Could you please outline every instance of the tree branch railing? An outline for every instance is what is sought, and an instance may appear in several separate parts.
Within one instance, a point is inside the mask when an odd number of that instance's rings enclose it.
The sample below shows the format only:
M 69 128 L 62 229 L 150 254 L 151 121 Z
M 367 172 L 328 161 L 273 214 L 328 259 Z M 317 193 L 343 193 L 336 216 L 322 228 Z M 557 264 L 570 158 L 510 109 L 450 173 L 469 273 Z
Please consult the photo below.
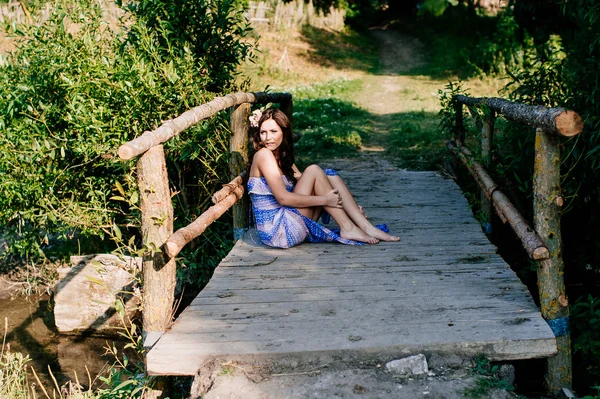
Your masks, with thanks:
M 491 216 L 493 207 L 504 224 L 508 222 L 520 239 L 530 258 L 537 262 L 538 287 L 542 315 L 554 333 L 557 344 L 557 354 L 548 359 L 546 381 L 549 392 L 557 394 L 564 388 L 572 388 L 572 367 L 569 326 L 569 310 L 563 275 L 562 242 L 560 226 L 561 207 L 564 203 L 560 187 L 560 137 L 573 137 L 583 130 L 583 120 L 576 112 L 562 108 L 550 108 L 515 103 L 499 98 L 475 98 L 458 95 L 453 97 L 453 106 L 456 113 L 456 124 L 453 141 L 447 146 L 466 166 L 481 188 L 481 205 L 485 219 L 484 227 L 487 233 L 491 231 Z M 509 120 L 535 127 L 536 133 L 533 184 L 534 196 L 533 205 L 534 211 L 533 230 L 489 176 L 485 168 L 492 164 L 492 148 L 496 115 L 500 115 Z M 467 106 L 481 132 L 481 163 L 477 161 L 469 149 L 464 146 L 466 130 L 463 119 L 463 105 Z M 483 118 L 478 119 L 478 114 L 474 111 L 474 107 L 486 107 L 488 111 Z
M 118 152 L 120 159 L 127 160 L 139 156 L 137 163 L 138 184 L 140 193 L 141 227 L 144 247 L 152 249 L 143 258 L 143 276 L 144 286 L 142 302 L 143 308 L 144 347 L 152 347 L 171 324 L 175 292 L 176 276 L 175 258 L 185 245 L 201 235 L 206 228 L 229 209 L 233 207 L 234 225 L 234 238 L 239 239 L 248 228 L 248 200 L 243 188 L 249 156 L 249 120 L 251 104 L 279 103 L 281 109 L 292 122 L 292 96 L 288 93 L 259 93 L 237 93 L 215 98 L 211 101 L 187 111 L 175 118 L 165 122 L 155 130 L 145 132 L 135 139 L 120 146 Z M 163 143 L 203 120 L 209 118 L 226 109 L 231 109 L 230 120 L 231 137 L 230 144 L 230 177 L 231 181 L 213 195 L 212 200 L 214 204 L 192 223 L 173 233 L 173 212 L 164 152 Z

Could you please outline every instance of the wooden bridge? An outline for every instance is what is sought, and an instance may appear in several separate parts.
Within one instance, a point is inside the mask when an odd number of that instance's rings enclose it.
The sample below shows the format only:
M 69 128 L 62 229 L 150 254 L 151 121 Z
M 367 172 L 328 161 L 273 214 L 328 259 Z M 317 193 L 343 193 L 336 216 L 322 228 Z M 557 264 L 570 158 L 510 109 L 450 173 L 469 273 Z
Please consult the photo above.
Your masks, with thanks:
M 217 268 L 211 281 L 147 355 L 147 365 L 149 373 L 163 375 L 193 375 L 207 363 L 233 361 L 267 365 L 277 361 L 321 364 L 344 358 L 383 361 L 421 352 L 450 352 L 468 355 L 484 354 L 495 360 L 504 360 L 546 357 L 556 353 L 555 338 L 526 288 L 489 242 L 458 187 L 453 181 L 430 172 L 383 171 L 371 169 L 365 172 L 340 172 L 373 222 L 388 222 L 393 232 L 401 235 L 402 242 L 353 247 L 336 244 L 306 244 L 290 249 L 275 249 L 255 244 L 249 235 L 239 242 Z
M 355 359 L 379 362 L 414 353 L 450 352 L 466 355 L 484 354 L 493 361 L 549 357 L 549 389 L 554 391 L 570 384 L 570 361 L 567 306 L 562 275 L 559 208 L 562 204 L 558 182 L 557 137 L 577 134 L 581 129 L 581 119 L 571 111 L 513 104 L 501 99 L 456 98 L 456 136 L 449 146 L 473 173 L 483 192 L 482 207 L 496 210 L 502 220 L 512 226 L 530 257 L 538 263 L 541 312 L 525 287 L 487 239 L 456 183 L 433 172 L 409 172 L 381 166 L 339 171 L 374 223 L 388 223 L 393 233 L 401 236 L 402 242 L 351 247 L 337 244 L 306 244 L 283 251 L 258 244 L 251 230 L 242 235 L 247 221 L 241 172 L 248 158 L 248 119 L 251 103 L 278 102 L 291 118 L 291 95 L 283 93 L 237 93 L 196 108 L 119 148 L 119 154 L 124 160 L 142 154 L 138 162 L 143 232 L 146 246 L 165 250 L 147 254 L 144 259 L 144 329 L 146 336 L 148 373 L 156 375 L 196 375 L 199 371 L 227 362 L 290 366 Z M 192 224 L 173 233 L 170 197 L 161 143 L 200 120 L 232 106 L 231 124 L 232 182 L 212 198 L 215 205 Z M 535 232 L 486 173 L 495 113 L 537 127 L 535 187 Z M 236 233 L 240 238 L 231 252 L 222 260 L 209 284 L 171 326 L 174 283 L 174 258 L 180 250 L 233 205 Z M 488 118 L 478 122 L 483 134 L 481 164 L 464 145 L 463 105 L 489 107 Z

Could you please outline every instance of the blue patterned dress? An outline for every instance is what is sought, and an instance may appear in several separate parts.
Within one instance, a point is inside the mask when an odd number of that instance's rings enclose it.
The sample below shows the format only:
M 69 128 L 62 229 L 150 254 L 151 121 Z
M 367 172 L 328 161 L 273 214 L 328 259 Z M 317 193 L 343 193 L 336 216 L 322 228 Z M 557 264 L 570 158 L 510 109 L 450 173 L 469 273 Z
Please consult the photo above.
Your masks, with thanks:
M 264 177 L 249 177 L 248 182 L 248 191 L 251 198 L 256 227 L 259 233 L 260 240 L 266 245 L 279 248 L 288 248 L 299 244 L 305 241 L 314 243 L 335 242 L 351 245 L 361 245 L 365 243 L 342 238 L 337 231 L 330 230 L 317 222 L 303 215 L 295 208 L 280 205 L 274 196 Z M 283 174 L 282 178 L 288 192 L 292 192 L 295 185 Z M 333 169 L 325 169 L 327 175 L 338 175 Z M 388 231 L 385 225 L 376 226 L 384 231 Z M 330 219 L 324 211 L 323 220 Z

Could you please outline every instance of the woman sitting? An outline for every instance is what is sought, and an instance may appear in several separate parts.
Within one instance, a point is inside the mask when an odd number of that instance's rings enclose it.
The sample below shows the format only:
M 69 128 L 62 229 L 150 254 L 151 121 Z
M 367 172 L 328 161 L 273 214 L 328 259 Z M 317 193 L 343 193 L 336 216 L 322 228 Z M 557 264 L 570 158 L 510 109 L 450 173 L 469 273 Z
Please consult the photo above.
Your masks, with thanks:
M 289 120 L 283 112 L 277 109 L 270 108 L 261 114 L 254 114 L 250 122 L 256 128 L 252 135 L 253 144 L 256 151 L 251 164 L 248 185 L 257 229 L 262 242 L 267 245 L 280 248 L 288 248 L 306 241 L 311 242 L 337 242 L 353 245 L 366 243 L 375 244 L 381 241 L 399 241 L 401 238 L 388 234 L 386 225 L 375 227 L 369 222 L 339 175 L 332 169 L 322 170 L 318 165 L 310 165 L 302 174 L 295 165 L 291 125 Z M 339 234 L 323 226 L 317 222 L 324 210 L 333 217 L 340 227 Z

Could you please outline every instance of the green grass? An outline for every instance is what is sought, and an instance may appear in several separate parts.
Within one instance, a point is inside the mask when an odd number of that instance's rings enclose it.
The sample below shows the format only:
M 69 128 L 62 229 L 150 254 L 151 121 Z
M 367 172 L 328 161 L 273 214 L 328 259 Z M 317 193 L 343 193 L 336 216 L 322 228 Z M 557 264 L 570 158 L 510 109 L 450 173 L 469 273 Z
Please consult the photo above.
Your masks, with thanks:
M 467 398 L 471 398 L 476 399 L 488 394 L 491 389 L 499 389 L 511 392 L 514 391 L 514 387 L 498 377 L 499 367 L 498 365 L 492 365 L 488 359 L 483 355 L 480 355 L 473 359 L 474 363 L 473 372 L 480 376 L 476 379 L 476 383 L 474 387 L 468 388 L 463 391 L 463 395 Z
M 448 156 L 448 151 L 445 146 L 448 136 L 438 127 L 439 119 L 436 113 L 422 111 L 397 114 L 392 116 L 393 123 L 393 127 L 390 132 L 389 145 L 387 148 L 387 153 L 394 157 L 398 166 L 404 168 L 412 170 L 434 170 L 438 169 L 444 157 Z
M 355 92 L 361 89 L 362 83 L 358 80 L 335 80 L 323 84 L 299 86 L 291 90 L 294 97 L 294 130 L 302 134 L 302 138 L 296 145 L 296 151 L 297 163 L 301 168 L 320 160 L 335 157 L 347 157 L 356 156 L 361 147 L 363 142 L 372 132 L 372 126 L 368 121 L 370 114 L 348 99 Z

